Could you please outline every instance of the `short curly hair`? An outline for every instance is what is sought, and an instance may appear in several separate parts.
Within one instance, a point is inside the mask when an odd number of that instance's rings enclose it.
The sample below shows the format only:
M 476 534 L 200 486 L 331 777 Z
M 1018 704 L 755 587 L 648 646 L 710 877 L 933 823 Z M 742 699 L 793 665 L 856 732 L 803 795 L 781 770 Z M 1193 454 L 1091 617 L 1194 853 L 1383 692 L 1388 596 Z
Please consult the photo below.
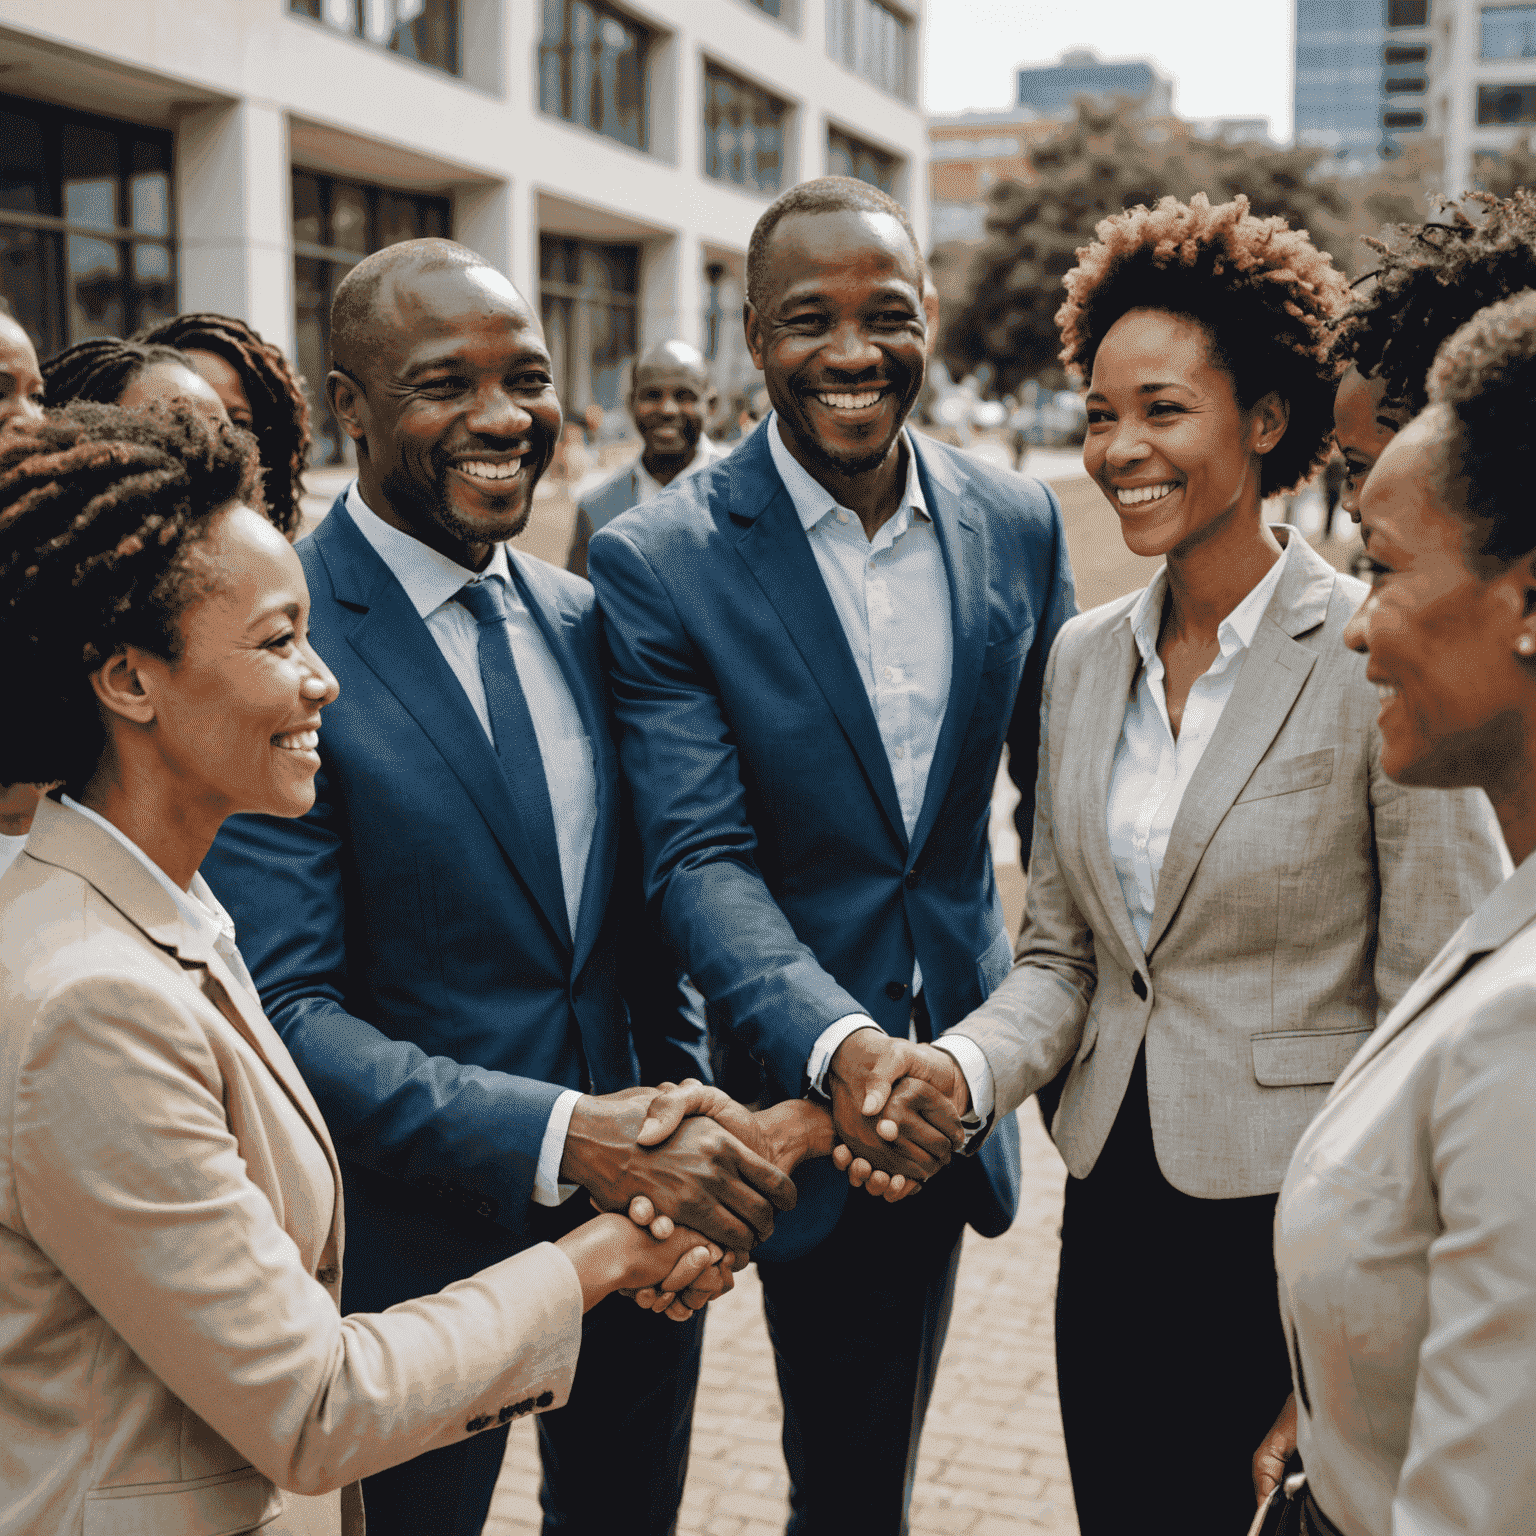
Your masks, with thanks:
M 0 436 L 0 651 L 7 659 L 13 696 L 12 727 L 0 742 L 0 783 L 58 781 L 77 789 L 93 775 L 106 740 L 89 675 L 128 644 L 174 662 L 181 654 L 180 619 L 186 608 L 207 590 L 207 575 L 191 557 L 217 511 L 237 501 L 261 508 L 255 444 L 248 435 L 224 423 L 213 425 L 187 406 L 146 413 L 82 402 Z
M 1329 256 L 1314 247 L 1305 231 L 1292 230 L 1281 217 L 1252 217 L 1246 196 L 1213 207 L 1202 193 L 1186 204 L 1166 196 L 1153 209 L 1140 205 L 1100 222 L 1094 243 L 1077 251 L 1078 265 L 1063 279 L 1068 295 L 1055 317 L 1063 340 L 1061 360 L 1087 377 L 1107 331 L 1128 311 L 1145 308 L 1183 315 L 1199 324 L 1209 337 L 1212 357 L 1231 378 L 1238 402 L 1246 411 L 1273 390 L 1289 403 L 1288 430 L 1262 462 L 1261 491 L 1266 497 L 1305 481 L 1324 458 L 1330 442 L 1337 367 L 1328 356 L 1329 324 L 1342 309 L 1347 287 Z
M 1430 406 L 1447 411 L 1451 433 L 1450 462 L 1460 482 L 1448 499 L 1467 522 L 1469 565 L 1489 575 L 1536 551 L 1536 515 L 1528 491 L 1536 475 L 1536 437 L 1530 431 L 1530 402 L 1536 394 L 1536 291 L 1527 291 L 1484 308 L 1444 342 L 1429 373 L 1426 390 Z
M 1370 238 L 1364 242 L 1380 256 L 1378 265 L 1354 284 L 1358 294 L 1337 324 L 1331 351 L 1338 362 L 1385 381 L 1383 403 L 1416 415 L 1428 402 L 1426 379 L 1440 344 L 1484 307 L 1536 286 L 1536 196 L 1521 188 L 1506 200 L 1478 192 L 1464 200 L 1482 213 L 1474 219 L 1454 203 L 1444 202 L 1438 218 L 1419 225 L 1397 225 L 1386 240 Z
M 186 313 L 136 335 L 137 342 L 167 345 L 185 352 L 204 351 L 220 357 L 236 371 L 252 411 L 252 427 L 264 471 L 263 490 L 270 520 L 285 534 L 292 535 L 301 523 L 302 476 L 307 466 L 311 443 L 310 410 L 303 383 L 278 347 L 266 341 L 242 320 L 213 313 Z

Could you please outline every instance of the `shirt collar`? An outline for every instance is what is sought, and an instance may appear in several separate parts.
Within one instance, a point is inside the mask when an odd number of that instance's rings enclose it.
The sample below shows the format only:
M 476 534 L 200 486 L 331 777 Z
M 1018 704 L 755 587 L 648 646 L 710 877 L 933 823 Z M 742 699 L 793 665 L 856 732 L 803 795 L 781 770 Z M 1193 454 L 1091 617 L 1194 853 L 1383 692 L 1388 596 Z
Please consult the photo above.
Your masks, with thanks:
M 496 575 L 511 587 L 507 550 L 504 543 L 493 544 L 491 561 L 482 572 L 473 571 L 386 522 L 364 503 L 355 480 L 346 491 L 346 508 L 360 531 L 398 580 L 419 616 L 423 619 L 450 600 L 468 583 Z
M 673 485 L 707 467 L 724 455 L 706 435 L 701 435 L 691 460 L 667 485 Z M 637 492 L 643 500 L 649 499 L 667 488 L 655 479 L 645 468 L 642 454 L 633 465 Z
M 768 444 L 772 460 L 793 503 L 798 517 L 807 532 L 829 515 L 842 509 L 833 497 L 792 455 L 782 439 L 775 410 L 767 419 Z M 894 522 L 893 537 L 904 531 L 916 514 L 931 521 L 921 487 L 914 448 L 909 434 L 904 427 L 901 436 L 906 448 L 907 480 Z
M 61 803 L 90 821 L 110 835 L 148 871 L 174 902 L 178 916 L 194 933 L 204 937 L 211 943 L 222 937 L 232 944 L 236 941 L 233 921 L 206 883 L 200 872 L 195 872 L 188 888 L 183 890 L 136 844 L 111 822 L 66 794 L 60 794 Z
M 1280 558 L 1218 626 L 1218 640 L 1221 658 L 1225 660 L 1252 645 L 1260 623 L 1277 589 L 1287 564 L 1292 539 L 1298 536 L 1293 529 L 1287 532 Z M 1129 618 L 1133 634 L 1144 665 L 1150 667 L 1155 656 L 1167 586 L 1167 575 L 1165 566 L 1159 570 L 1132 609 Z

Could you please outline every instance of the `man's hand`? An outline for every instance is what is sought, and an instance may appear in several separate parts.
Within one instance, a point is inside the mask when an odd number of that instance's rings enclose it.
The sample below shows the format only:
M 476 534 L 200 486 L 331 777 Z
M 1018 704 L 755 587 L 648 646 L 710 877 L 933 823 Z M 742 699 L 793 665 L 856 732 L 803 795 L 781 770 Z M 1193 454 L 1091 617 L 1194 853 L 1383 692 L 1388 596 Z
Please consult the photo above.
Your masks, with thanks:
M 1251 1475 L 1257 1504 L 1262 1504 L 1284 1477 L 1287 1460 L 1297 1447 L 1297 1429 L 1298 1415 L 1294 1391 L 1288 1397 L 1279 1415 L 1252 1458 Z
M 699 1116 L 685 1120 L 663 1146 L 643 1146 L 637 1141 L 653 1094 L 648 1090 L 630 1090 L 606 1096 L 585 1095 L 578 1101 L 571 1118 L 559 1175 L 563 1181 L 582 1185 L 602 1210 L 625 1211 L 636 1196 L 645 1195 L 655 1210 L 744 1259 L 747 1251 L 772 1233 L 774 1212 L 793 1209 L 797 1192 L 789 1176 L 710 1117 Z
M 959 1118 L 970 1105 L 964 1078 L 953 1058 L 935 1048 L 889 1037 L 877 1029 L 864 1028 L 848 1036 L 834 1053 L 827 1076 L 836 1133 L 856 1159 L 862 1159 L 870 1168 L 907 1181 L 923 1181 L 941 1169 L 967 1139 Z

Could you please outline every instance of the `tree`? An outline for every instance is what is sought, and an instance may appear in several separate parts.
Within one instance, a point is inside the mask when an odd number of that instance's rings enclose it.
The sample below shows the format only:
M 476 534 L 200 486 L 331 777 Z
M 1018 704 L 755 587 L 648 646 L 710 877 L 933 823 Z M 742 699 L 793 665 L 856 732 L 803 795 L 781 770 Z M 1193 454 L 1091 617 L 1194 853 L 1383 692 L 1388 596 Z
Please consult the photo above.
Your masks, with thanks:
M 1518 188 L 1536 188 L 1536 140 L 1528 137 L 1515 143 L 1501 153 L 1482 153 L 1473 158 L 1473 175 L 1479 187 L 1497 197 L 1508 198 Z
M 965 303 L 944 332 L 944 355 L 957 376 L 987 361 L 995 371 L 997 391 L 1012 390 L 1026 378 L 1060 381 L 1059 342 L 1053 317 L 1063 298 L 1061 279 L 1075 265 L 1077 248 L 1091 242 L 1096 224 L 1113 213 L 1172 194 L 1184 200 L 1203 190 L 1215 204 L 1245 192 L 1256 216 L 1282 215 L 1295 227 L 1307 228 L 1325 249 L 1339 247 L 1350 200 L 1333 183 L 1314 176 L 1322 153 L 1200 137 L 1182 122 L 1138 118 L 1128 103 L 1105 109 L 1080 98 L 1074 120 L 1030 152 L 1031 183 L 1003 182 L 990 193 L 985 238 L 971 261 Z

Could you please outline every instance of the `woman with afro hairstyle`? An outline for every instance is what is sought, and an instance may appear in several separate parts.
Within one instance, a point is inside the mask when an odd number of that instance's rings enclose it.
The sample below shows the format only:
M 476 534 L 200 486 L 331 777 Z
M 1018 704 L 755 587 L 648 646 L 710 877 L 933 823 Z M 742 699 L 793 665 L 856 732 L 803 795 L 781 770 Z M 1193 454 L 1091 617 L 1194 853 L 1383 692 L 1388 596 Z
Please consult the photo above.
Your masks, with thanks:
M 1338 323 L 1331 355 L 1344 370 L 1334 404 L 1335 438 L 1348 471 L 1341 503 L 1358 523 L 1360 487 L 1391 437 L 1427 404 L 1426 377 L 1441 343 L 1482 308 L 1536 286 L 1536 197 L 1522 188 L 1507 200 L 1480 193 L 1468 197 L 1474 216 L 1447 202 L 1439 218 L 1418 226 L 1398 225 L 1389 240 L 1366 240 L 1380 258 L 1377 268 L 1357 282 L 1360 294 Z
M 538 1244 L 438 1292 L 372 1315 L 341 1316 L 342 1219 L 340 1170 L 320 1112 L 255 994 L 228 921 L 197 869 L 225 815 L 247 811 L 294 818 L 313 804 L 317 726 L 338 685 L 306 639 L 309 598 L 298 556 L 259 510 L 255 460 L 247 437 L 177 405 L 156 414 L 80 405 L 0 436 L 0 649 L 11 669 L 10 726 L 0 741 L 0 779 L 63 782 L 39 804 L 26 848 L 0 881 L 0 1390 L 5 1405 L 0 1527 L 65 1536 L 101 1531 L 264 1532 L 268 1536 L 337 1536 L 363 1529 L 357 1479 L 565 1400 L 576 1367 L 582 1312 L 617 1288 L 665 1285 L 660 1308 L 722 1254 L 683 1228 L 661 1242 L 620 1214 L 598 1216 L 555 1244 Z
M 211 422 L 228 422 L 228 416 L 216 392 L 197 372 L 190 357 L 172 347 L 102 336 L 81 342 L 48 360 L 42 367 L 46 407 L 56 408 L 76 401 L 119 405 L 128 411 L 163 407 L 179 401 L 190 405 Z
M 232 422 L 255 436 L 263 472 L 263 492 L 271 521 L 292 538 L 301 522 L 302 479 L 311 446 L 310 414 L 303 384 L 282 353 L 241 320 L 213 313 L 188 313 L 138 334 L 139 342 L 165 344 L 181 350 L 218 395 Z
M 1065 282 L 1062 359 L 1089 379 L 1084 465 L 1117 515 L 1128 547 L 1166 562 L 1147 588 L 1068 621 L 1047 663 L 1028 904 L 1013 971 L 987 1003 L 946 1037 L 969 1036 L 987 1059 L 992 1099 L 973 1111 L 1000 1117 L 1069 1066 L 1051 1131 L 1068 1169 L 1057 1302 L 1057 1366 L 1067 1448 L 1082 1536 L 1121 1536 L 1128 1530 L 1241 1531 L 1253 1515 L 1259 1474 L 1289 1442 L 1289 1365 L 1278 1313 L 1271 1241 L 1275 1198 L 1294 1145 L 1339 1073 L 1446 937 L 1504 874 L 1498 828 L 1481 793 L 1427 794 L 1400 789 L 1381 772 L 1376 692 L 1341 638 L 1365 588 L 1335 571 L 1292 529 L 1263 523 L 1261 500 L 1307 478 L 1326 451 L 1334 383 L 1326 339 L 1345 287 L 1326 257 L 1280 219 L 1251 217 L 1244 198 L 1214 208 L 1200 195 L 1107 218 Z

